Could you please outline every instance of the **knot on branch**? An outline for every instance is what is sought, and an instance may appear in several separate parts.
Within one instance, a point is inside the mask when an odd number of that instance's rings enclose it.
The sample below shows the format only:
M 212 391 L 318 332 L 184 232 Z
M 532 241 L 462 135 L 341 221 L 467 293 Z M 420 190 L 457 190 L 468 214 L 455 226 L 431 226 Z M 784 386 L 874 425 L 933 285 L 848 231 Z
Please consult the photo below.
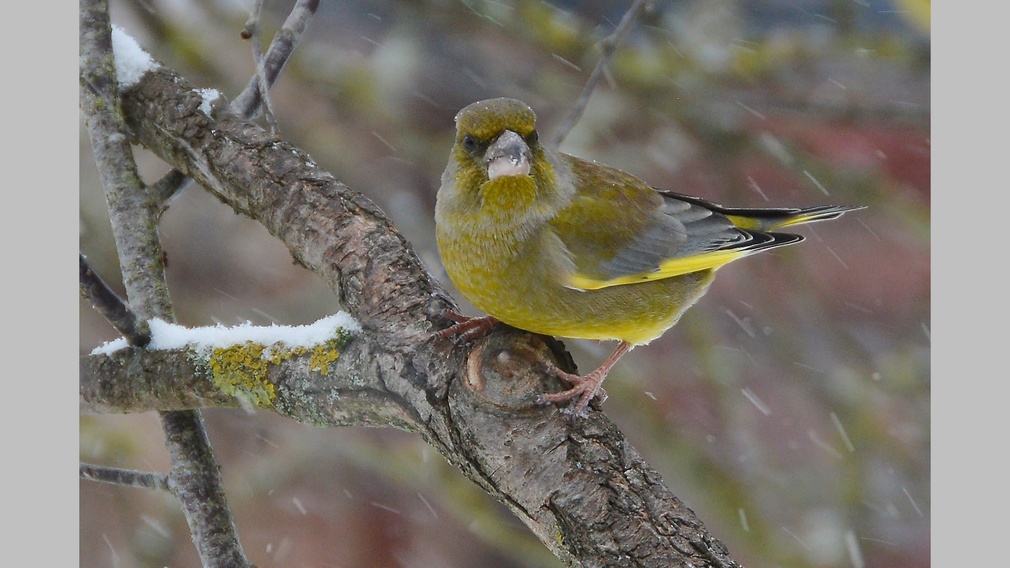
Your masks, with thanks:
M 467 391 L 492 406 L 514 412 L 538 408 L 538 398 L 541 394 L 563 388 L 560 382 L 545 370 L 554 365 L 575 369 L 571 357 L 559 342 L 551 337 L 532 334 L 509 329 L 503 333 L 492 333 L 478 340 L 467 357 L 463 382 Z

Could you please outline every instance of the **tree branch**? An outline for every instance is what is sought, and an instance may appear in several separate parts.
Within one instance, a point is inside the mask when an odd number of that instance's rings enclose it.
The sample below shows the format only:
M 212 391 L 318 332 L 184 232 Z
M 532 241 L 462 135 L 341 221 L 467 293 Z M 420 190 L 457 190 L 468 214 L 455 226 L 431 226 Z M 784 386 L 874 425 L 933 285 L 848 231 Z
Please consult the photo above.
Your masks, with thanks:
M 574 371 L 571 360 L 557 341 L 500 326 L 466 350 L 432 334 L 445 323 L 438 314 L 455 304 L 441 286 L 427 273 L 408 244 L 376 206 L 317 167 L 305 153 L 255 125 L 224 112 L 214 120 L 198 110 L 201 98 L 183 79 L 163 67 L 145 75 L 137 86 L 124 94 L 124 113 L 134 139 L 197 181 L 230 207 L 256 220 L 288 247 L 295 260 L 321 277 L 337 292 L 342 305 L 364 328 L 344 346 L 329 372 L 312 371 L 310 355 L 288 359 L 265 374 L 277 395 L 267 406 L 293 419 L 324 425 L 362 424 L 391 426 L 416 432 L 472 480 L 513 511 L 557 556 L 570 566 L 737 566 L 720 541 L 709 535 L 694 513 L 664 487 L 660 478 L 601 411 L 592 412 L 586 420 L 573 421 L 553 407 L 534 406 L 537 394 L 562 386 L 541 371 L 548 360 Z M 155 363 L 143 359 L 154 354 L 125 349 L 110 356 L 92 355 L 82 360 L 82 393 L 91 391 L 87 383 L 103 380 L 145 385 Z M 162 372 L 170 376 L 192 359 L 185 353 L 162 352 Z M 190 404 L 238 404 L 238 399 L 222 400 L 206 386 L 187 399 Z M 200 376 L 194 369 L 184 369 L 178 376 Z
M 281 28 L 274 36 L 266 54 L 257 61 L 257 73 L 249 82 L 247 86 L 232 103 L 231 108 L 236 114 L 248 118 L 253 118 L 261 107 L 264 91 L 272 86 L 282 71 L 308 26 L 319 5 L 319 0 L 298 0 L 292 9 Z
M 254 77 L 255 84 L 254 91 L 259 93 L 262 103 L 262 109 L 265 120 L 269 127 L 271 132 L 277 132 L 277 126 L 274 118 L 271 101 L 269 97 L 269 83 L 265 75 L 264 62 L 260 24 L 260 19 L 262 14 L 263 0 L 254 0 L 249 17 L 241 33 L 241 38 L 250 40 L 253 48 L 253 57 L 256 69 Z
M 107 2 L 99 0 L 82 0 L 80 8 L 80 60 L 81 106 L 87 119 L 89 135 L 105 194 L 129 303 L 134 313 L 143 320 L 155 317 L 172 320 L 173 312 L 165 276 L 164 253 L 157 230 L 160 205 L 140 178 L 125 131 L 112 44 L 111 24 Z M 169 476 L 184 513 L 201 560 L 205 566 L 242 567 L 250 565 L 239 542 L 222 484 L 219 468 L 197 410 L 159 413 L 173 467 Z
M 130 345 L 144 347 L 150 342 L 150 332 L 145 322 L 140 321 L 124 302 L 90 266 L 84 255 L 80 252 L 80 280 L 81 294 L 89 300 L 94 308 L 101 314 L 126 338 Z
M 133 487 L 171 491 L 169 477 L 163 474 L 108 467 L 81 463 L 80 468 L 80 474 L 81 478 L 108 483 Z
M 548 140 L 548 145 L 555 148 L 559 146 L 581 117 L 591 96 L 614 54 L 618 45 L 630 29 L 638 16 L 647 5 L 648 0 L 636 0 L 626 12 L 613 32 L 598 44 L 601 54 L 591 74 L 578 98 L 569 113 Z
M 280 75 L 302 37 L 318 7 L 320 0 L 298 0 L 292 9 L 281 28 L 275 35 L 265 56 L 260 58 L 258 51 L 256 63 L 257 72 L 240 94 L 231 102 L 230 109 L 240 116 L 251 119 L 255 117 L 264 106 L 267 91 Z M 154 185 L 159 203 L 164 204 L 179 191 L 185 187 L 191 179 L 174 168 Z M 256 6 L 253 13 L 258 16 L 258 10 L 262 6 Z M 243 29 L 243 35 L 252 32 Z

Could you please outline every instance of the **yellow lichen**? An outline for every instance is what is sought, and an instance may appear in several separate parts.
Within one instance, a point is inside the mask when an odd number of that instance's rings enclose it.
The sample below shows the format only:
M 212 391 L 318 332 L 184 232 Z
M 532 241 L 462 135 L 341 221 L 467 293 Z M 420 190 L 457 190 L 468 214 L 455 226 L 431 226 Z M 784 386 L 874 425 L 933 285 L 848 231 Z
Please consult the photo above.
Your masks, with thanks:
M 265 346 L 251 342 L 221 348 L 215 348 L 209 361 L 215 383 L 222 393 L 243 399 L 259 407 L 270 406 L 276 395 L 275 387 L 266 377 L 270 364 L 276 362 L 277 353 L 272 349 L 270 357 L 264 357 Z
M 310 358 L 310 369 L 321 373 L 325 375 L 329 373 L 330 368 L 330 364 L 335 362 L 339 357 L 339 350 L 340 342 L 335 340 L 331 340 L 314 348 Z
M 213 349 L 209 362 L 215 384 L 224 394 L 245 400 L 258 407 L 273 407 L 277 395 L 277 388 L 266 376 L 271 365 L 278 365 L 293 357 L 310 354 L 310 370 L 324 374 L 328 374 L 333 363 L 339 358 L 340 350 L 350 338 L 350 333 L 340 329 L 335 338 L 313 347 L 310 352 L 306 347 L 288 347 L 281 343 L 276 343 L 268 346 L 250 341 L 240 344 Z

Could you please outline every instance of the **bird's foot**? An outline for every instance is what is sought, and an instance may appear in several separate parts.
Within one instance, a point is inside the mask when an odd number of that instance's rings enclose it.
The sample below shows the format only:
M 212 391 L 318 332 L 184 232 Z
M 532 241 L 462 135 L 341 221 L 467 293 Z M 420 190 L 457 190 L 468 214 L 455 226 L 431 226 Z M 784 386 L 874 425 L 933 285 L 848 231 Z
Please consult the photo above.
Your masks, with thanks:
M 623 355 L 632 349 L 632 344 L 622 340 L 612 354 L 597 369 L 586 375 L 581 376 L 566 372 L 552 365 L 548 368 L 548 372 L 573 385 L 570 389 L 557 393 L 547 393 L 539 395 L 539 401 L 544 404 L 568 401 L 577 398 L 577 401 L 572 411 L 575 416 L 585 416 L 588 406 L 593 399 L 597 398 L 601 404 L 606 400 L 607 394 L 601 387 L 610 370 Z
M 595 397 L 602 404 L 607 398 L 607 394 L 601 386 L 606 376 L 606 372 L 602 372 L 598 369 L 586 375 L 582 376 L 566 372 L 556 367 L 550 367 L 548 371 L 566 382 L 573 385 L 570 389 L 555 393 L 544 393 L 539 396 L 538 402 L 542 404 L 555 404 L 578 399 L 571 411 L 574 416 L 582 417 L 587 416 L 587 407 Z
M 456 323 L 435 333 L 435 335 L 441 338 L 457 337 L 466 341 L 482 336 L 488 332 L 499 320 L 491 316 L 470 317 L 459 314 L 449 310 L 445 310 L 442 315 Z

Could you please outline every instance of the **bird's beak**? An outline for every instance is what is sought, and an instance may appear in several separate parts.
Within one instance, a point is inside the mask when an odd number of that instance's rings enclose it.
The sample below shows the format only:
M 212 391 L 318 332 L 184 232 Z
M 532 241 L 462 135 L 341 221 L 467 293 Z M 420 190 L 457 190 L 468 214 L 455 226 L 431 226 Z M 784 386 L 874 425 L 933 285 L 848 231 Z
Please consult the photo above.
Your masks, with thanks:
M 504 176 L 528 175 L 530 171 L 530 150 L 524 139 L 518 134 L 510 130 L 506 130 L 488 147 L 484 160 L 487 165 L 488 178 L 493 179 Z

